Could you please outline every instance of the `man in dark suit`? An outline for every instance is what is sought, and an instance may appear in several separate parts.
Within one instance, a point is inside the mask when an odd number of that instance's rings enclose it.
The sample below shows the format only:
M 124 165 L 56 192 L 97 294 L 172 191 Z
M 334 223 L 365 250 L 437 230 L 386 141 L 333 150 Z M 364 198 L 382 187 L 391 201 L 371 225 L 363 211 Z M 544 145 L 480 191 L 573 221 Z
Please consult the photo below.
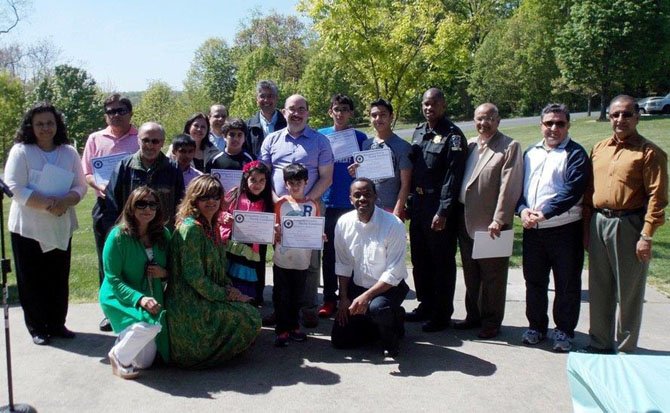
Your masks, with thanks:
M 498 335 L 504 314 L 509 257 L 472 259 L 475 231 L 486 231 L 492 237 L 499 237 L 502 230 L 511 229 L 516 205 L 522 191 L 523 181 L 523 162 L 522 153 L 519 143 L 498 131 L 500 120 L 497 107 L 490 103 L 485 103 L 476 108 L 474 120 L 478 135 L 468 141 L 468 155 L 458 203 L 459 219 L 459 240 L 466 290 L 465 302 L 467 313 L 466 319 L 454 322 L 454 329 L 482 328 L 477 337 L 487 340 Z
M 245 151 L 258 158 L 260 154 L 260 148 L 265 137 L 271 133 L 285 128 L 287 124 L 285 119 L 281 112 L 276 109 L 278 98 L 278 89 L 275 83 L 269 80 L 263 80 L 257 83 L 256 92 L 256 98 L 257 104 L 260 110 L 247 121 L 248 132 L 248 136 L 245 143 Z

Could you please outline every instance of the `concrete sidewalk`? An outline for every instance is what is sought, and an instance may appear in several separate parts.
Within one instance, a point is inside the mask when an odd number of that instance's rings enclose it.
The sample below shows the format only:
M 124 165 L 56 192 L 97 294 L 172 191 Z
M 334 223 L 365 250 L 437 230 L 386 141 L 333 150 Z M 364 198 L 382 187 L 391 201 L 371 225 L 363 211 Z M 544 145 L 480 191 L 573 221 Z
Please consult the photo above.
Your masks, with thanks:
M 418 323 L 406 323 L 407 334 L 401 345 L 401 354 L 397 360 L 382 358 L 379 348 L 371 347 L 349 351 L 334 350 L 330 345 L 329 336 L 332 320 L 322 321 L 305 343 L 292 343 L 288 349 L 273 348 L 274 332 L 265 327 L 254 347 L 248 354 L 220 368 L 202 371 L 187 371 L 169 367 L 159 367 L 146 371 L 136 381 L 125 381 L 112 375 L 106 355 L 115 340 L 113 335 L 99 332 L 97 326 L 102 314 L 97 303 L 71 305 L 67 326 L 78 334 L 75 340 L 53 340 L 52 345 L 44 347 L 34 345 L 24 326 L 20 306 L 10 309 L 13 358 L 14 403 L 28 403 L 41 412 L 109 412 L 130 411 L 153 412 L 194 411 L 350 411 L 364 409 L 368 411 L 462 411 L 475 412 L 503 411 L 526 412 L 545 411 L 570 412 L 572 408 L 566 373 L 567 355 L 552 353 L 550 339 L 535 348 L 521 345 L 520 338 L 527 325 L 525 314 L 525 290 L 521 269 L 512 269 L 509 277 L 506 314 L 501 335 L 494 340 L 483 341 L 476 338 L 476 330 L 464 332 L 453 330 L 430 334 L 422 333 Z M 670 300 L 649 286 L 647 291 L 639 354 L 670 355 L 670 332 L 667 326 Z M 588 302 L 585 271 L 583 301 L 576 343 L 580 348 L 588 342 Z M 0 345 L 2 373 L 0 380 L 0 405 L 7 404 L 5 352 L 3 338 Z M 464 318 L 462 275 L 459 271 L 454 318 Z M 404 307 L 409 311 L 417 305 L 411 291 Z

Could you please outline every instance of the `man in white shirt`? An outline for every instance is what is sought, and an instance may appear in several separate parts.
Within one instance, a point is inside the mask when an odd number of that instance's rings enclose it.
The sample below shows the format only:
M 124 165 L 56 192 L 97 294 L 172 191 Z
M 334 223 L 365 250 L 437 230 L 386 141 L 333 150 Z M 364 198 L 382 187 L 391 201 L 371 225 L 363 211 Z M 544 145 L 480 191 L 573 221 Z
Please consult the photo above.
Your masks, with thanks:
M 209 118 L 210 127 L 209 140 L 219 151 L 223 152 L 226 146 L 225 135 L 222 131 L 222 129 L 228 117 L 228 111 L 225 105 L 219 104 L 215 104 L 210 107 Z
M 373 181 L 366 178 L 358 178 L 350 185 L 350 199 L 356 210 L 344 214 L 338 221 L 335 230 L 336 274 L 338 275 L 340 296 L 337 315 L 331 335 L 332 345 L 337 348 L 351 348 L 381 339 L 385 354 L 390 357 L 396 357 L 399 352 L 399 340 L 404 334 L 404 310 L 401 305 L 409 289 L 405 281 L 407 274 L 405 258 L 406 250 L 406 232 L 404 224 L 395 216 L 374 205 L 377 195 Z

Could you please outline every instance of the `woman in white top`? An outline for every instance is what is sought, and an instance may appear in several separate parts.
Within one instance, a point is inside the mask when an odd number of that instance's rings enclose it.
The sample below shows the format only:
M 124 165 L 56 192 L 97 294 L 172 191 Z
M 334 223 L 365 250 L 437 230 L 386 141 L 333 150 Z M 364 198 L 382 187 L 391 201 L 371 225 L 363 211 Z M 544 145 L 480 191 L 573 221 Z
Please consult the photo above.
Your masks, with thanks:
M 71 235 L 78 226 L 74 206 L 81 200 L 87 189 L 80 158 L 75 149 L 69 145 L 66 128 L 61 114 L 50 103 L 42 102 L 37 104 L 26 113 L 15 137 L 15 144 L 11 149 L 5 166 L 4 177 L 7 184 L 14 194 L 11 204 L 8 223 L 14 257 L 19 297 L 24 313 L 25 322 L 35 344 L 46 345 L 51 337 L 73 338 L 75 334 L 65 327 L 68 304 L 68 284 L 71 256 Z

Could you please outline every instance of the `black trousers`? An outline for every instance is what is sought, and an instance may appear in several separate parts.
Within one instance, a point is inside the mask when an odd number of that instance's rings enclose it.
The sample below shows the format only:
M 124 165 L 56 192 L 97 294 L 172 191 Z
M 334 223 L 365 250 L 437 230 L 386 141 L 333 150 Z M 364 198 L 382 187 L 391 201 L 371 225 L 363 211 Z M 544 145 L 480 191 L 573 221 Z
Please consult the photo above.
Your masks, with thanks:
M 286 269 L 273 265 L 273 272 L 274 283 L 273 292 L 273 297 L 276 319 L 276 326 L 275 330 L 277 334 L 292 331 L 299 328 L 299 313 L 304 292 L 307 270 L 298 270 Z
M 325 213 L 325 233 L 327 237 L 327 241 L 325 242 L 322 257 L 323 295 L 323 302 L 336 302 L 338 299 L 337 293 L 338 285 L 338 278 L 335 272 L 335 260 L 336 260 L 334 244 L 334 233 L 337 221 L 344 214 L 352 210 L 351 208 L 326 208 Z
M 105 207 L 105 200 L 98 196 L 95 204 L 94 204 L 91 215 L 92 215 L 93 230 L 96 248 L 98 263 L 99 286 L 101 285 L 104 279 L 104 270 L 102 258 L 102 254 L 107 234 L 111 228 L 108 228 L 103 221 L 103 214 Z
M 71 257 L 71 239 L 66 251 L 55 249 L 45 253 L 41 249 L 38 242 L 15 233 L 11 233 L 11 241 L 14 257 L 19 297 L 23 309 L 26 326 L 31 335 L 44 335 L 62 328 L 65 323 L 68 307 L 69 285 L 68 286 Z
M 413 267 L 413 274 L 417 297 L 420 302 L 427 307 L 432 321 L 447 322 L 451 319 L 454 309 L 453 303 L 456 281 L 456 259 L 458 227 L 454 214 L 447 218 L 445 229 L 436 232 L 431 229 L 431 224 L 439 204 L 439 197 L 435 194 L 423 196 L 413 196 L 409 229 L 410 237 L 411 259 Z
M 572 337 L 579 317 L 581 294 L 581 276 L 584 258 L 583 240 L 582 236 L 583 226 L 582 220 L 557 227 L 541 229 L 523 229 L 523 270 L 526 286 L 526 314 L 530 328 L 546 334 L 548 327 L 548 289 L 550 270 L 554 274 L 555 295 L 553 307 L 553 318 L 557 328 Z
M 263 292 L 264 294 L 266 271 L 266 262 L 267 250 L 268 246 L 262 243 L 259 247 L 259 251 L 260 261 L 257 266 L 256 271 L 257 275 L 257 279 L 255 295 L 255 299 L 259 304 L 263 303 L 264 299 Z
M 381 339 L 383 343 L 390 343 L 397 339 L 398 334 L 402 327 L 403 319 L 400 315 L 405 313 L 400 307 L 410 288 L 402 280 L 399 285 L 391 288 L 384 293 L 376 297 L 370 302 L 367 313 L 363 315 L 349 316 L 348 323 L 342 327 L 336 320 L 333 324 L 331 335 L 331 342 L 335 348 L 355 348 Z M 350 282 L 348 289 L 349 300 L 353 300 L 368 290 Z

